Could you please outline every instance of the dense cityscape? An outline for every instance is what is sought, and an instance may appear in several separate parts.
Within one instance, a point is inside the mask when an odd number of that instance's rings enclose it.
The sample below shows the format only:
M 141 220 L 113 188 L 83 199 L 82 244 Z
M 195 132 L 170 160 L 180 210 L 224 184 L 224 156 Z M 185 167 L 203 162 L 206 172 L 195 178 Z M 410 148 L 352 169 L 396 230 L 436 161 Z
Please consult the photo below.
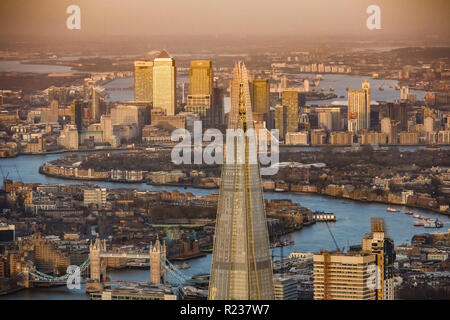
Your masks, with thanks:
M 325 44 L 315 39 L 299 42 L 282 39 L 267 46 L 257 41 L 211 40 L 211 47 L 196 48 L 175 37 L 170 42 L 155 38 L 150 44 L 128 39 L 122 43 L 76 42 L 59 46 L 31 41 L 1 40 L 0 54 L 0 299 L 155 300 L 445 300 L 450 299 L 450 51 L 448 35 L 443 42 L 332 40 Z M 264 155 L 260 144 L 252 154 L 257 141 L 269 141 L 271 157 L 277 155 L 276 163 L 252 163 L 252 155 L 259 161 Z M 224 145 L 234 144 L 232 157 L 226 146 L 218 146 L 213 131 L 227 136 Z M 208 150 L 223 162 L 205 163 Z M 173 161 L 181 144 L 184 162 Z M 238 130 L 237 136 L 229 140 L 228 130 Z M 276 170 L 271 174 L 263 174 L 268 167 Z

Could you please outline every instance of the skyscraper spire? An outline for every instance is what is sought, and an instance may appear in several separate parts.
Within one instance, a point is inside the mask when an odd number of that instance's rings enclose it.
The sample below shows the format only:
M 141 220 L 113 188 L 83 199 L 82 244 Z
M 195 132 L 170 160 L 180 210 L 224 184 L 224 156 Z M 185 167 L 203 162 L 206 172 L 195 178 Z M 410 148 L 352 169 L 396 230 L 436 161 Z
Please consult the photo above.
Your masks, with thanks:
M 247 71 L 244 64 L 239 61 L 234 68 L 231 86 L 231 109 L 229 114 L 228 129 L 240 130 L 244 137 L 233 137 L 233 157 L 225 154 L 220 189 L 209 290 L 209 299 L 218 300 L 227 300 L 242 299 L 246 300 L 273 299 L 273 276 L 268 233 L 261 184 L 259 161 L 251 161 L 251 157 L 257 158 L 256 149 L 256 140 L 250 136 L 254 134 L 253 127 L 251 101 Z M 226 153 L 231 151 L 226 147 Z

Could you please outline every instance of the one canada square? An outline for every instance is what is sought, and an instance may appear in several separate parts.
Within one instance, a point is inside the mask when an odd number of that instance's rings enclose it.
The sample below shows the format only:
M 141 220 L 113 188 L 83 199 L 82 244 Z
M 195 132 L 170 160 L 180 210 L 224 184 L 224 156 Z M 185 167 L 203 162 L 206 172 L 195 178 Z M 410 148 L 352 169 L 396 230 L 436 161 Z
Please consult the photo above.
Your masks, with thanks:
M 256 148 L 256 138 L 251 138 L 254 127 L 252 117 L 252 109 L 247 70 L 243 63 L 237 63 L 234 69 L 231 87 L 231 108 L 228 120 L 228 128 L 244 132 L 243 139 L 235 136 L 233 146 L 234 151 L 230 157 L 228 146 L 231 142 L 227 140 L 227 145 L 224 149 L 224 161 L 220 189 L 212 260 L 208 300 L 248 300 L 273 299 L 273 274 L 261 181 L 259 163 Z

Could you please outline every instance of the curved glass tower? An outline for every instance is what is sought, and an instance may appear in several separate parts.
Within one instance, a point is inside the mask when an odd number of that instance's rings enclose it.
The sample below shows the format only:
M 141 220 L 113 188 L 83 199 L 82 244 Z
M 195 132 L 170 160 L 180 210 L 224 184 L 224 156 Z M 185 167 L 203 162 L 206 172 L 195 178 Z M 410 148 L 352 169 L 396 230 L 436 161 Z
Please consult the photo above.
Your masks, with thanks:
M 231 140 L 227 137 L 227 145 L 224 151 L 224 159 L 217 214 L 208 298 L 212 300 L 247 300 L 274 299 L 273 292 L 273 275 L 262 189 L 259 164 L 256 148 L 256 139 L 253 126 L 251 101 L 247 71 L 244 63 L 237 63 L 234 69 L 231 87 L 231 108 L 228 121 L 228 129 L 234 129 L 238 134 Z

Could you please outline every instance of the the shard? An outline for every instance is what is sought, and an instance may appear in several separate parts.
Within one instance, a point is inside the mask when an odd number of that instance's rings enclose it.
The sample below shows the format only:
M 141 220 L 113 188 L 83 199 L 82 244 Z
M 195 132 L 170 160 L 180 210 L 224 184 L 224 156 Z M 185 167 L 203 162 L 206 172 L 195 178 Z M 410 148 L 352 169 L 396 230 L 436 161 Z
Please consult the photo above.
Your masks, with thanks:
M 247 300 L 274 299 L 273 286 L 273 275 L 268 233 L 261 182 L 259 162 L 256 150 L 256 139 L 252 138 L 253 125 L 251 100 L 247 70 L 243 63 L 237 63 L 233 72 L 233 79 L 231 85 L 231 108 L 228 120 L 228 129 L 233 129 L 244 133 L 244 138 L 236 137 L 231 145 L 228 135 L 224 152 L 224 159 L 217 214 L 208 298 L 212 300 Z M 231 152 L 228 144 L 233 146 Z

